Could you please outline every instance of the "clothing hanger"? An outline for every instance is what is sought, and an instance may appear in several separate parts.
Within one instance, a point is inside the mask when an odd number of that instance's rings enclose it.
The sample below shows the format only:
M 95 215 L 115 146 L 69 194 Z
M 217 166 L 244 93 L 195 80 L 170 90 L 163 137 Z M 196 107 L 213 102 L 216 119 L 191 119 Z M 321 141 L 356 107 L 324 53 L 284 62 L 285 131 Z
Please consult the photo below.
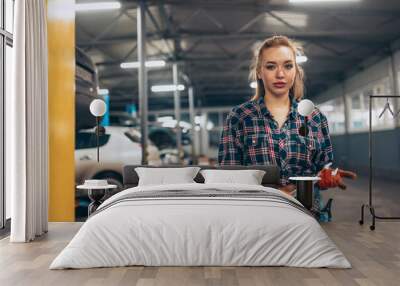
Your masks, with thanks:
M 400 117 L 400 110 L 399 110 L 395 113 L 394 117 Z
M 389 99 L 390 98 L 386 98 L 387 100 L 387 101 L 383 110 L 379 116 L 379 118 L 381 118 L 387 109 L 388 109 L 390 113 L 391 113 L 393 117 L 396 117 L 398 114 L 395 115 L 390 106 Z

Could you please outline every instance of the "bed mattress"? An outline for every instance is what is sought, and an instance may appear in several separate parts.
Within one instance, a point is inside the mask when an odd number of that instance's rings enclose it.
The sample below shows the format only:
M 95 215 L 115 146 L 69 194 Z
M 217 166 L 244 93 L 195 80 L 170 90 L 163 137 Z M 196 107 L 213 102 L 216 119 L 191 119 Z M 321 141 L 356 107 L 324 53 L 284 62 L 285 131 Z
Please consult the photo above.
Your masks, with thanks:
M 136 265 L 153 266 L 279 266 L 349 268 L 350 264 L 343 254 L 332 241 L 318 223 L 298 201 L 276 189 L 261 186 L 232 184 L 194 184 L 183 184 L 137 187 L 125 190 L 106 200 L 84 224 L 72 240 L 50 265 L 50 269 L 109 267 Z

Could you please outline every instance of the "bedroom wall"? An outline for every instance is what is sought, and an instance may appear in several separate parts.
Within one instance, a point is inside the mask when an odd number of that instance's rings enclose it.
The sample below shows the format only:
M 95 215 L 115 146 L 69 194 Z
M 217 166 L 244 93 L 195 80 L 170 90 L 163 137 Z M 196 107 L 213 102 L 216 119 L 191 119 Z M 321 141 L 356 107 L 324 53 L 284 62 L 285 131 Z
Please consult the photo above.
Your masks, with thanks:
M 399 180 L 398 175 L 400 172 L 400 132 L 398 128 L 395 130 L 391 130 L 375 132 L 373 136 L 373 162 L 374 176 L 384 179 L 394 179 Z M 335 161 L 338 166 L 352 170 L 354 170 L 361 175 L 368 175 L 369 170 L 368 133 L 359 133 L 357 134 L 351 134 L 351 136 L 342 135 L 332 136 L 332 142 L 334 150 Z
M 394 60 L 396 72 L 395 79 L 400 85 L 400 39 L 392 43 L 391 49 L 393 52 L 380 57 L 376 56 L 365 60 L 365 68 L 357 71 L 350 71 L 347 78 L 342 82 L 332 87 L 327 91 L 316 96 L 313 99 L 316 104 L 321 104 L 332 99 L 349 95 L 372 82 L 387 77 L 392 80 L 392 70 L 390 58 L 392 56 Z M 386 179 L 394 179 L 399 180 L 398 175 L 400 171 L 400 116 L 396 119 L 397 127 L 386 130 L 374 130 L 373 141 L 373 156 L 374 176 Z M 335 162 L 338 166 L 351 169 L 356 171 L 363 175 L 368 175 L 369 169 L 369 156 L 368 149 L 369 143 L 368 130 L 361 132 L 352 132 L 339 135 L 332 135 L 332 142 L 334 149 Z M 399 99 L 393 108 L 395 112 L 400 110 L 400 101 Z M 395 93 L 394 83 L 391 81 L 391 94 Z
M 74 156 L 75 140 L 75 23 L 74 0 L 48 0 L 48 42 L 49 106 L 49 215 L 49 221 L 75 221 L 74 212 L 75 196 L 74 192 L 75 184 Z

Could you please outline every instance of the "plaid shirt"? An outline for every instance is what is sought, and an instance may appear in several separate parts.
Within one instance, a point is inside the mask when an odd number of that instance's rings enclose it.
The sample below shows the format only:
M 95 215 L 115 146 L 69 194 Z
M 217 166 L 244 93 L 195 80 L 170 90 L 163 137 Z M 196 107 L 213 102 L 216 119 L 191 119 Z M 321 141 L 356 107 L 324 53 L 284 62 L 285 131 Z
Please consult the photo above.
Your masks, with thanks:
M 277 165 L 280 169 L 281 184 L 286 185 L 290 176 L 314 176 L 329 162 L 333 162 L 333 153 L 327 120 L 325 116 L 316 108 L 308 118 L 308 136 L 301 136 L 298 131 L 304 122 L 304 117 L 297 112 L 297 101 L 291 97 L 291 109 L 285 124 L 280 128 L 266 107 L 263 98 L 253 101 L 249 101 L 234 108 L 228 115 L 224 125 L 219 147 L 218 159 L 220 165 Z

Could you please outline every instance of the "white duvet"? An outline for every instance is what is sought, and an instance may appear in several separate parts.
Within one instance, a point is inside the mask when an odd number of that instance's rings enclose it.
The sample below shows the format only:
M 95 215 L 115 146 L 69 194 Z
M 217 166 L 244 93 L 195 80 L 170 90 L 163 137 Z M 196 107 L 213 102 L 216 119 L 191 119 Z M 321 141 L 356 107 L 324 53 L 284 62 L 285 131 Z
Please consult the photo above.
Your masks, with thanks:
M 187 184 L 141 187 L 128 189 L 110 198 L 99 207 L 105 209 L 88 219 L 72 240 L 50 265 L 50 269 L 103 267 L 135 265 L 156 266 L 280 266 L 348 268 L 352 266 L 313 217 L 288 204 L 254 198 L 177 198 L 158 198 L 128 201 L 112 204 L 121 197 L 133 192 L 180 190 L 196 190 L 203 191 L 211 188 L 222 191 L 243 190 L 261 190 L 285 197 L 289 197 L 278 190 L 260 186 L 232 184 L 194 184 Z

